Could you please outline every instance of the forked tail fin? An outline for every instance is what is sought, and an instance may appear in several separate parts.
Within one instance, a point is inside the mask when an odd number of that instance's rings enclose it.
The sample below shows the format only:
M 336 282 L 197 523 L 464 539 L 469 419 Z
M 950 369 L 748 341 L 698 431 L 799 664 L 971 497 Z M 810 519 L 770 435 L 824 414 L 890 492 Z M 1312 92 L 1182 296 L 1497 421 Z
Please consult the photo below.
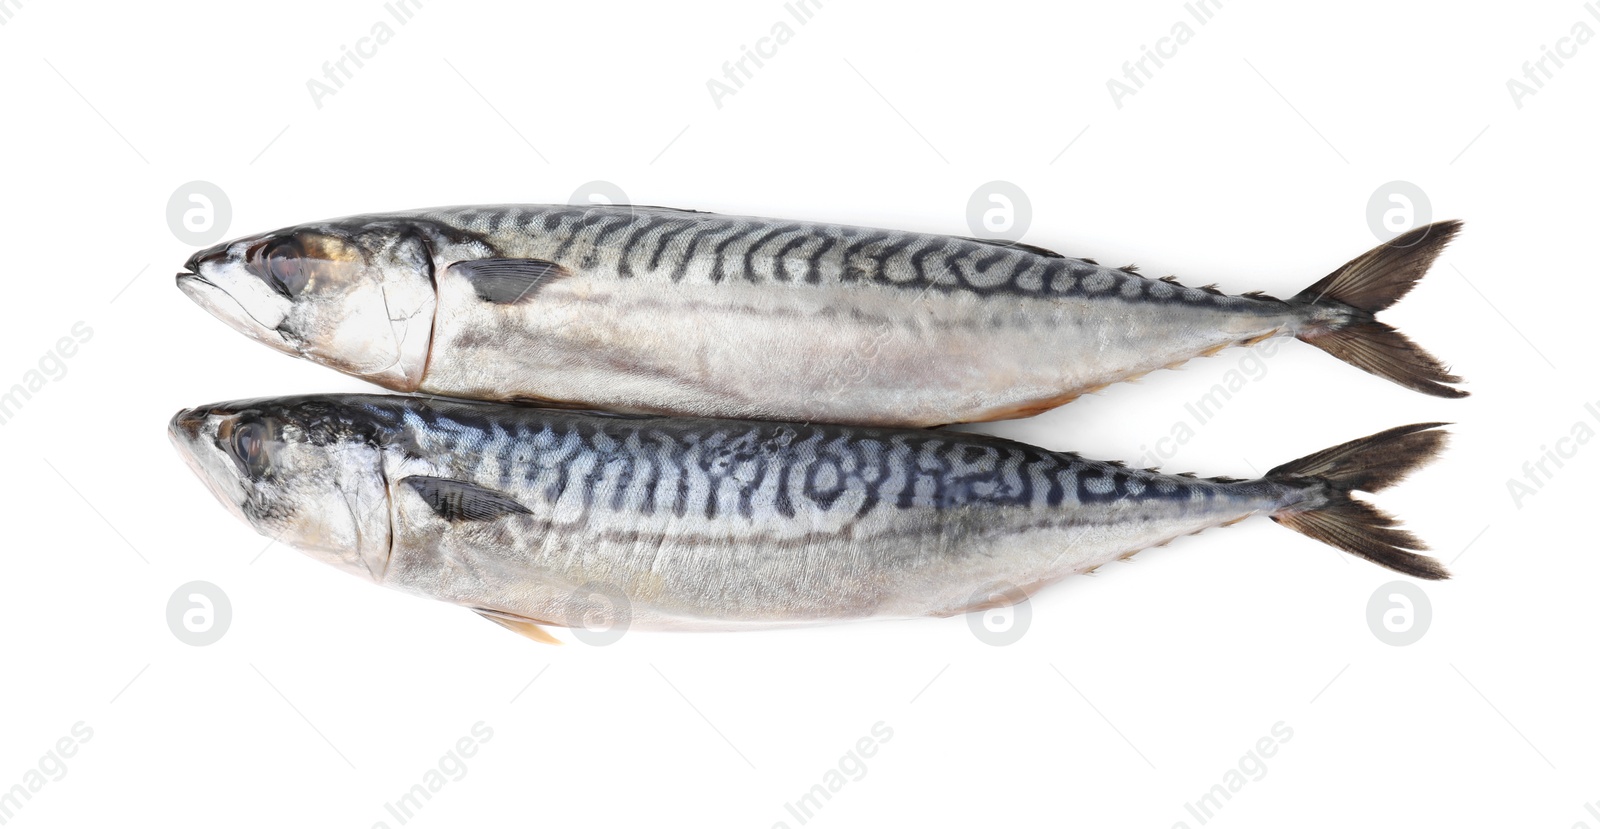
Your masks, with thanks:
M 1305 500 L 1271 516 L 1274 521 L 1305 535 L 1398 572 L 1424 579 L 1448 579 L 1449 573 L 1437 559 L 1418 553 L 1428 547 L 1414 535 L 1397 527 L 1398 520 L 1349 494 L 1353 491 L 1377 492 L 1391 485 L 1434 458 L 1446 443 L 1447 433 L 1435 430 L 1443 423 L 1426 423 L 1398 427 L 1314 453 L 1270 470 L 1265 478 L 1309 490 Z
M 1357 367 L 1417 391 L 1440 397 L 1465 397 L 1469 392 L 1449 385 L 1462 382 L 1437 359 L 1394 328 L 1376 320 L 1374 315 L 1402 298 L 1428 270 L 1441 251 L 1460 231 L 1462 223 L 1453 219 L 1413 229 L 1362 254 L 1296 295 L 1289 302 L 1308 307 L 1308 323 L 1297 337 Z

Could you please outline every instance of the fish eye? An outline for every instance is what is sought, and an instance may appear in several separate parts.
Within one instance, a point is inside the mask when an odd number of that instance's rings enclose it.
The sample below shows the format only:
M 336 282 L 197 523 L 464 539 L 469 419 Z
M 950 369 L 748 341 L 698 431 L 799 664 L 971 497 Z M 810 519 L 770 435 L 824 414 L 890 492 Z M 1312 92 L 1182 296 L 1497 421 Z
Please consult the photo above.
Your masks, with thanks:
M 229 443 L 232 453 L 244 472 L 251 477 L 257 477 L 264 473 L 268 467 L 267 446 L 270 435 L 268 427 L 264 423 L 254 421 L 241 423 L 235 426 L 229 439 Z
M 308 279 L 304 262 L 298 247 L 293 241 L 285 240 L 275 243 L 266 250 L 264 269 L 269 284 L 286 297 L 295 298 L 306 286 Z

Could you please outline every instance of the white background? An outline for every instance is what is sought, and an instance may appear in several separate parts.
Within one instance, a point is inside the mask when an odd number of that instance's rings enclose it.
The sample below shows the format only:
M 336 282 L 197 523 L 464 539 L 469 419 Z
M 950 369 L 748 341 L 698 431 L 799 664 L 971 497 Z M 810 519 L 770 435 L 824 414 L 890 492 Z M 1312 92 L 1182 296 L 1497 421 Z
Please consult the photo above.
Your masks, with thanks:
M 828 4 L 719 108 L 706 83 L 788 14 L 779 3 L 448 4 L 432 0 L 319 109 L 305 84 L 388 14 L 379 3 L 65 4 L 25 0 L 0 27 L 0 216 L 7 269 L 0 388 L 19 381 L 80 320 L 94 336 L 0 431 L 7 532 L 0 602 L 5 640 L 0 788 L 16 784 L 81 720 L 94 735 L 7 825 L 400 825 L 385 809 L 482 720 L 494 734 L 409 825 L 802 825 L 787 809 L 881 720 L 894 734 L 806 825 L 1201 825 L 1187 809 L 1281 721 L 1294 735 L 1209 822 L 1216 826 L 1600 826 L 1583 805 L 1600 797 L 1594 700 L 1597 556 L 1591 528 L 1600 446 L 1585 445 L 1533 495 L 1514 501 L 1506 484 L 1581 421 L 1597 431 L 1594 337 L 1595 108 L 1600 45 L 1585 44 L 1518 108 L 1506 82 L 1591 15 L 1575 0 L 1494 8 L 1452 3 L 1228 4 L 1201 26 L 1178 4 Z M 1432 625 L 1416 645 L 1386 646 L 1367 627 L 1368 598 L 1398 576 L 1260 520 L 1186 539 L 1044 591 L 1016 645 L 986 646 L 963 618 L 726 635 L 630 633 L 612 647 L 534 645 L 455 608 L 373 588 L 255 535 L 215 503 L 168 446 L 163 426 L 177 408 L 244 396 L 364 389 L 362 383 L 253 345 L 184 299 L 171 279 L 191 250 L 168 230 L 165 204 L 184 182 L 213 181 L 231 197 L 230 237 L 347 213 L 447 204 L 564 201 L 585 181 L 610 180 L 639 203 L 967 234 L 966 200 L 985 181 L 1010 180 L 1031 197 L 1029 242 L 1202 284 L 1290 295 L 1375 242 L 1366 205 L 1385 182 L 1408 180 L 1427 193 L 1433 218 L 1466 218 L 1468 228 L 1422 285 L 1384 318 L 1451 363 L 1474 393 L 1460 402 L 1413 394 L 1291 341 L 1163 466 L 1239 476 L 1389 426 L 1432 419 L 1456 422 L 1447 456 L 1376 500 L 1433 544 L 1456 578 L 1426 585 Z M 1235 349 L 992 431 L 1101 458 L 1139 459 L 1246 355 Z M 168 631 L 164 608 L 178 584 L 209 580 L 231 597 L 233 624 L 217 645 L 191 648 Z M 1106 84 L 1181 19 L 1195 35 L 1119 109 Z

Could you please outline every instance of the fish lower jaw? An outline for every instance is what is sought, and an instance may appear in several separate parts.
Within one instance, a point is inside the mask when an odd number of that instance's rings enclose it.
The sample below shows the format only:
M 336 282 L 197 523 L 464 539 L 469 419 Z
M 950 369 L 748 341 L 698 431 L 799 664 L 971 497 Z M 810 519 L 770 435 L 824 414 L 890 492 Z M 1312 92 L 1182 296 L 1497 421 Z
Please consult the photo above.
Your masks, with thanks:
M 198 274 L 180 273 L 177 277 L 177 285 L 182 292 L 202 308 L 237 331 L 254 340 L 291 356 L 303 356 L 275 327 L 271 327 L 256 318 L 230 293 Z

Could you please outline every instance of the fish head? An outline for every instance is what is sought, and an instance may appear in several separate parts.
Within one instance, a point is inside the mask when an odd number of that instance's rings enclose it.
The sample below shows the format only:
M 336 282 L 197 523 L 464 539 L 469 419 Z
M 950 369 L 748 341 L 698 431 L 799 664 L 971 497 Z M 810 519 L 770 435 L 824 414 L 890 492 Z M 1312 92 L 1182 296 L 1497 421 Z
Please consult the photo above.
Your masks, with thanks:
M 417 228 L 402 221 L 345 221 L 297 227 L 231 241 L 196 253 L 177 277 L 178 287 L 194 301 L 243 334 L 274 348 L 399 391 L 414 391 L 421 383 L 431 342 L 435 303 L 432 254 L 427 240 Z
M 324 562 L 374 581 L 382 581 L 392 545 L 389 495 L 383 469 L 382 442 L 374 425 L 351 418 L 338 406 L 310 397 L 217 404 L 179 411 L 169 423 L 169 437 L 189 465 L 221 503 L 260 534 L 287 543 Z

